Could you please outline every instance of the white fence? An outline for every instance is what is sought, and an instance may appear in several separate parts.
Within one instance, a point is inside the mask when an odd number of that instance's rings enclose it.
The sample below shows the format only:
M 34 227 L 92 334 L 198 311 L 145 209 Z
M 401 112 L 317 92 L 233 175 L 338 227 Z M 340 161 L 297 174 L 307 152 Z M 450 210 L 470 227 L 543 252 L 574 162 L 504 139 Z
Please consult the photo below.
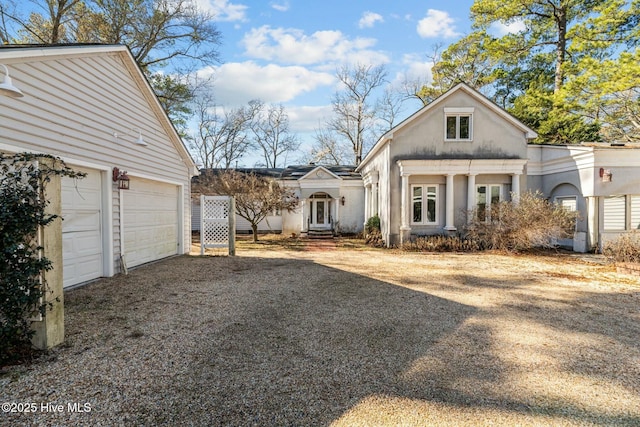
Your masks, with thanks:
M 231 256 L 235 255 L 235 198 L 226 196 L 201 196 L 200 234 L 201 252 L 203 256 L 206 248 L 228 248 L 228 252 Z

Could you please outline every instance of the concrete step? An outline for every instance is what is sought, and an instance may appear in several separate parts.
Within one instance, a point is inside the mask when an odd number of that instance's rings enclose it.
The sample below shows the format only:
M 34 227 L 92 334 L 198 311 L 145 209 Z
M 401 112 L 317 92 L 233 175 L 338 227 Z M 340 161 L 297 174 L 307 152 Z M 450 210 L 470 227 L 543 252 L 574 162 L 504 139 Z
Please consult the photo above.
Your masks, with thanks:
M 333 239 L 334 235 L 332 230 L 309 230 L 307 233 L 307 237 L 311 239 Z

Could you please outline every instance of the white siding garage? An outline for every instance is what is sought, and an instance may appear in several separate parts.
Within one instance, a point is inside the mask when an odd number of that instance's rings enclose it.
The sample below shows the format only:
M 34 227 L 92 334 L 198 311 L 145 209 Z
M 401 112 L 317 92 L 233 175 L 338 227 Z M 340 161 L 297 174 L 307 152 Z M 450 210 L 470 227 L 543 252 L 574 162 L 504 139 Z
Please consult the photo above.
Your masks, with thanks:
M 177 254 L 179 234 L 178 230 L 179 218 L 178 212 L 179 200 L 179 188 L 175 185 L 144 179 L 131 177 L 130 190 L 123 190 L 123 197 L 121 209 L 123 213 L 122 227 L 124 228 L 124 253 L 127 267 L 131 267 Z
M 62 212 L 63 266 L 64 288 L 101 277 L 103 273 L 102 203 L 102 179 L 100 171 L 73 167 L 75 171 L 87 172 L 87 177 L 77 180 L 63 177 L 62 184 Z

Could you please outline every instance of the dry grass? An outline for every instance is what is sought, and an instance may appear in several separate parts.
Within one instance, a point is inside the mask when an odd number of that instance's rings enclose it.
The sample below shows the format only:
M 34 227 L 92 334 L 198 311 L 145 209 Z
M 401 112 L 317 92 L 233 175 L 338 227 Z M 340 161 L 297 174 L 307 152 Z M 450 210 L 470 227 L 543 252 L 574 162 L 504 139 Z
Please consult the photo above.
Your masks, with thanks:
M 0 416 L 17 425 L 266 425 L 403 426 L 446 425 L 596 426 L 640 425 L 640 286 L 634 277 L 622 275 L 591 258 L 556 254 L 508 256 L 497 254 L 422 254 L 365 248 L 355 240 L 307 247 L 304 242 L 264 236 L 261 243 L 238 242 L 238 257 L 179 257 L 133 270 L 129 275 L 106 279 L 66 294 L 68 343 L 31 367 L 14 369 L 0 379 L 4 401 L 91 402 L 91 414 L 29 414 Z

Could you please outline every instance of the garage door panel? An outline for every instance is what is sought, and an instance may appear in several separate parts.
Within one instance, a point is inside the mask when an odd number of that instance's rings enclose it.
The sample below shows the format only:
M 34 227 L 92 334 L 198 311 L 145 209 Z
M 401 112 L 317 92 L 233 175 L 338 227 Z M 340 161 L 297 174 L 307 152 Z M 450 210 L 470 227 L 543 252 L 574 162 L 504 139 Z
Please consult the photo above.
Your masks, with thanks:
M 100 211 L 94 211 L 68 211 L 62 213 L 64 232 L 68 233 L 71 232 L 79 232 L 92 230 L 96 230 L 96 225 L 100 224 Z
M 174 185 L 156 182 L 138 178 L 132 178 L 130 185 L 131 190 L 124 192 L 124 237 L 125 257 L 127 265 L 131 267 L 177 254 L 178 230 L 178 187 Z

